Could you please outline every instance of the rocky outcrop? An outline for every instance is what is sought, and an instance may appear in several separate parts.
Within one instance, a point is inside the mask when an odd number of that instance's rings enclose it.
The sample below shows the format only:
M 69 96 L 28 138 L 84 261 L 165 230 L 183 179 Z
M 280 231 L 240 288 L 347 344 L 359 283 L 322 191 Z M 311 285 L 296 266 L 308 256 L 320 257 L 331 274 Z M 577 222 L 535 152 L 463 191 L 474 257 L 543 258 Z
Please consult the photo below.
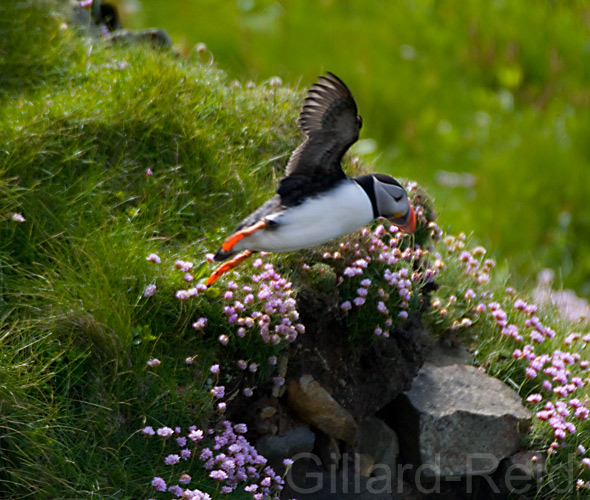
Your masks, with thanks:
M 400 437 L 400 444 L 404 461 L 413 466 L 413 471 L 420 470 L 424 477 L 458 477 L 490 474 L 496 470 L 501 460 L 514 454 L 519 448 L 522 434 L 527 431 L 531 415 L 522 405 L 519 396 L 500 381 L 485 374 L 473 366 L 462 365 L 436 366 L 426 363 L 419 373 L 410 391 L 401 396 L 389 407 L 388 412 Z

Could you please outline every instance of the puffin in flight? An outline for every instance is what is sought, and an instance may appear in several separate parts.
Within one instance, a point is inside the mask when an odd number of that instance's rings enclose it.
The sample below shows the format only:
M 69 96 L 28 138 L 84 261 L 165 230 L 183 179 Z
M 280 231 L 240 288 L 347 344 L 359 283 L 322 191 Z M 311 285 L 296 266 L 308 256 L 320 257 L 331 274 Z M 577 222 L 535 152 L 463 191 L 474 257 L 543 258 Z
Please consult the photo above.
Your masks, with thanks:
M 292 153 L 288 162 L 285 176 L 279 181 L 276 194 L 244 219 L 228 237 L 214 256 L 214 261 L 228 261 L 219 266 L 208 278 L 206 285 L 210 286 L 224 274 L 257 251 L 274 252 L 288 252 L 316 246 L 361 228 L 377 217 L 385 217 L 406 233 L 413 233 L 416 225 L 415 213 L 404 188 L 393 177 L 382 174 L 370 174 L 352 178 L 343 173 L 341 159 L 350 146 L 357 141 L 362 124 L 353 96 L 345 84 L 333 74 L 329 72 L 309 88 L 298 122 L 305 139 Z

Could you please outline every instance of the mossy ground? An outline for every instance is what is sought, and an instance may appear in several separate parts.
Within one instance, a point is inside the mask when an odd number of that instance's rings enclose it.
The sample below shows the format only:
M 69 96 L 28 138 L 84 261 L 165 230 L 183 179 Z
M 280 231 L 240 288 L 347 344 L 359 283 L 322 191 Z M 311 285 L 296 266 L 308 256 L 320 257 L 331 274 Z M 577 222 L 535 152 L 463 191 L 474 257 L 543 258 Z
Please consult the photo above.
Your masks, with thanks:
M 55 1 L 4 1 L 0 7 L 0 423 L 0 496 L 7 498 L 145 498 L 152 477 L 162 472 L 161 446 L 138 435 L 144 425 L 209 425 L 219 418 L 209 391 L 218 380 L 207 371 L 213 362 L 233 363 L 238 356 L 260 363 L 278 349 L 245 340 L 221 347 L 217 337 L 231 332 L 217 288 L 191 301 L 177 301 L 175 291 L 184 287 L 183 273 L 174 268 L 175 259 L 191 259 L 195 264 L 192 274 L 197 282 L 212 270 L 203 257 L 217 246 L 230 228 L 271 193 L 289 154 L 300 138 L 294 121 L 303 96 L 292 89 L 259 84 L 251 88 L 232 84 L 224 73 L 196 52 L 185 57 L 143 46 L 112 47 L 86 38 L 68 24 Z M 477 360 L 527 394 L 534 388 L 507 354 L 506 340 L 483 321 L 462 331 L 481 342 Z M 442 300 L 461 296 L 465 283 L 458 259 L 450 258 L 438 292 Z M 276 257 L 276 266 L 287 278 L 298 278 L 298 256 Z M 459 310 L 443 320 L 433 311 L 433 328 L 439 335 L 452 330 L 452 321 L 465 313 Z M 201 315 L 209 319 L 206 331 L 194 330 L 190 324 Z M 154 251 L 163 261 L 156 266 L 144 258 Z M 542 428 L 535 436 L 545 447 L 550 439 Z M 149 283 L 158 287 L 154 297 L 142 296 Z M 156 371 L 145 363 L 154 356 L 162 361 Z M 265 380 L 269 370 L 261 369 L 250 381 Z M 317 265 L 322 255 L 310 251 L 309 262 Z M 331 276 L 317 285 L 331 287 Z M 187 355 L 196 358 L 193 366 L 185 363 Z M 368 311 L 358 324 L 367 323 Z

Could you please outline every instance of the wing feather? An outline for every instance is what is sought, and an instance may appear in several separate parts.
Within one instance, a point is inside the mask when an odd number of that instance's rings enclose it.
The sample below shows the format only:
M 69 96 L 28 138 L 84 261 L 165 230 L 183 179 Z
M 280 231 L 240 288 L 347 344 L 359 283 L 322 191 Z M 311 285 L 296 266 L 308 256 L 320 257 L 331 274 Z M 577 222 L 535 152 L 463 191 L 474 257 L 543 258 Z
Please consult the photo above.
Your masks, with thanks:
M 299 125 L 306 138 L 293 152 L 287 165 L 286 176 L 304 176 L 312 179 L 317 182 L 327 183 L 345 176 L 340 163 L 344 154 L 358 138 L 362 122 L 361 118 L 357 114 L 357 107 L 351 92 L 343 82 L 333 74 L 328 72 L 325 76 L 320 77 L 317 83 L 313 84 L 308 91 L 299 119 Z

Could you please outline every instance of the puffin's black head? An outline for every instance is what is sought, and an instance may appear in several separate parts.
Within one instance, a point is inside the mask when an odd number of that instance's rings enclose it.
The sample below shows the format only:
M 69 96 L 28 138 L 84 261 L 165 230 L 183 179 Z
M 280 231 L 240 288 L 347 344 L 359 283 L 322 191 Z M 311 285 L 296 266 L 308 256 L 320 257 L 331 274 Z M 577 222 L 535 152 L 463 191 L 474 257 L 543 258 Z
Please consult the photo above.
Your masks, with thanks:
M 378 215 L 386 218 L 396 225 L 403 231 L 409 234 L 414 232 L 416 224 L 416 219 L 414 211 L 407 194 L 403 187 L 393 177 L 382 174 L 372 174 L 376 211 Z

